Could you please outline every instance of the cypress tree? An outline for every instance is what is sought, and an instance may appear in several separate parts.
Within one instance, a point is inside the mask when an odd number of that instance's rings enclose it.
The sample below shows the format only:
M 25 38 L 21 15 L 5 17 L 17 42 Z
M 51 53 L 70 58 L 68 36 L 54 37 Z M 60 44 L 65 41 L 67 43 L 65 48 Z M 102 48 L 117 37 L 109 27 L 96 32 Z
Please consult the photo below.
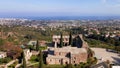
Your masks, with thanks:
M 63 47 L 63 36 L 61 32 L 60 38 L 61 36 L 60 41 L 60 47 Z
M 39 68 L 43 68 L 43 55 L 41 50 L 40 48 L 39 55 Z
M 25 56 L 24 51 L 23 54 L 23 68 L 27 68 Z
M 36 46 L 36 51 L 39 51 L 39 43 L 37 39 Z
M 73 46 L 72 45 L 72 33 L 70 31 L 69 38 L 69 45 Z

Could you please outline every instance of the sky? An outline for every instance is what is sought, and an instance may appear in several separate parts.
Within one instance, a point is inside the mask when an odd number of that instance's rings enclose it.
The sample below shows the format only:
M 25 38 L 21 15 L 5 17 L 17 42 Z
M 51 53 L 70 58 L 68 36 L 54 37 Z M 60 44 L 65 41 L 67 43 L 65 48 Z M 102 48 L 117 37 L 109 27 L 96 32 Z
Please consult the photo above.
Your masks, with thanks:
M 42 16 L 120 16 L 120 0 L 0 0 L 0 17 L 15 17 L 24 16 L 22 17 L 27 16 L 25 17 L 29 16 L 33 16 L 35 17 Z

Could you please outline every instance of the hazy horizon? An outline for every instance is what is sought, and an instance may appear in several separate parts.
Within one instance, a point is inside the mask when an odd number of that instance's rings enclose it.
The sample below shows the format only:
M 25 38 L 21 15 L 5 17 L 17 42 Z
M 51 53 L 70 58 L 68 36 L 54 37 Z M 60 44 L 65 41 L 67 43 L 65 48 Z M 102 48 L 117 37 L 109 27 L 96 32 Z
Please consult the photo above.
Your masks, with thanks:
M 120 16 L 120 0 L 23 0 L 25 1 L 21 0 L 1 0 L 0 3 L 0 17 L 34 17 L 51 16 Z

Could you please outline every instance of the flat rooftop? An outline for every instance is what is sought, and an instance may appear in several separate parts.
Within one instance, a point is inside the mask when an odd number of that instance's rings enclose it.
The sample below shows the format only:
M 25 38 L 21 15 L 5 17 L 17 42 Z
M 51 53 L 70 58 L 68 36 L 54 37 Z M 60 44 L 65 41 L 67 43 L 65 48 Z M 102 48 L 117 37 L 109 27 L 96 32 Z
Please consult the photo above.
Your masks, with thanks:
M 86 53 L 87 53 L 87 50 L 84 48 L 80 48 L 68 46 L 65 47 L 59 48 L 50 48 L 50 50 L 57 52 L 71 52 L 69 53 L 73 54 Z

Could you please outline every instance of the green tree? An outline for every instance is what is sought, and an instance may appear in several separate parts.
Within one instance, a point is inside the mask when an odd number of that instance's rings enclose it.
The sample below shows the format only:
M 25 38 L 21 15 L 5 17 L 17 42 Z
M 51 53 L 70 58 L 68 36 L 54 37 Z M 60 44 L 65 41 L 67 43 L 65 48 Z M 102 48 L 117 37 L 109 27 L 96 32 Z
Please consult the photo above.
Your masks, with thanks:
M 37 39 L 36 46 L 36 51 L 39 51 L 39 41 Z
M 33 45 L 29 45 L 28 48 L 30 49 L 30 53 L 33 49 L 34 51 L 34 46 Z
M 60 42 L 60 47 L 63 47 L 63 34 L 61 32 L 61 34 L 60 37 L 61 35 Z
M 27 68 L 25 56 L 24 51 L 23 54 L 23 68 Z
M 68 64 L 64 67 L 67 68 L 73 68 L 75 67 L 71 64 Z
M 117 40 L 116 39 L 115 46 L 115 50 L 118 52 L 120 49 L 118 49 L 120 45 L 120 42 Z
M 0 40 L 0 46 L 4 44 L 4 41 L 1 37 Z
M 87 63 L 89 67 L 90 66 L 96 64 L 98 60 L 97 59 L 96 57 L 91 57 L 87 59 Z
M 28 34 L 25 36 L 23 37 L 27 39 L 30 41 L 32 39 L 32 35 Z
M 89 47 L 87 51 L 88 53 L 88 58 L 89 58 L 93 57 L 95 53 L 94 54 L 94 50 L 93 52 Z
M 69 45 L 72 45 L 72 33 L 70 31 L 69 38 Z
M 115 46 L 119 46 L 120 44 L 120 43 L 117 39 L 115 42 Z
M 39 68 L 43 68 L 43 55 L 41 50 L 40 48 L 39 55 Z

